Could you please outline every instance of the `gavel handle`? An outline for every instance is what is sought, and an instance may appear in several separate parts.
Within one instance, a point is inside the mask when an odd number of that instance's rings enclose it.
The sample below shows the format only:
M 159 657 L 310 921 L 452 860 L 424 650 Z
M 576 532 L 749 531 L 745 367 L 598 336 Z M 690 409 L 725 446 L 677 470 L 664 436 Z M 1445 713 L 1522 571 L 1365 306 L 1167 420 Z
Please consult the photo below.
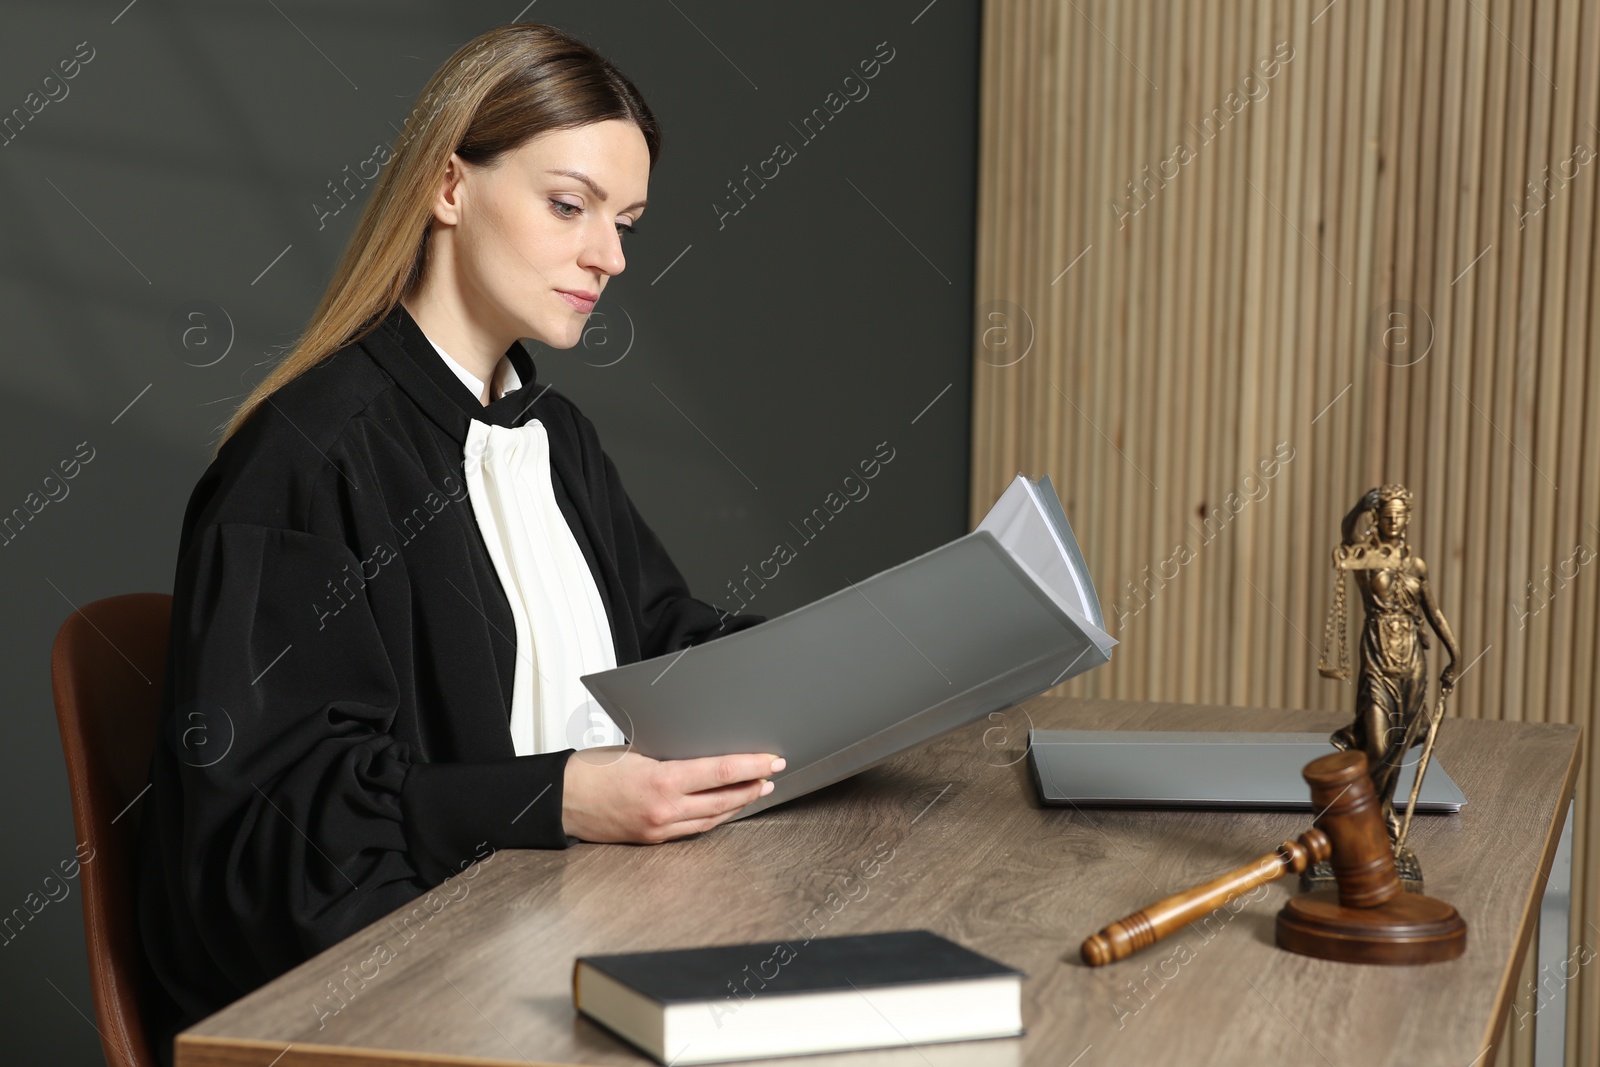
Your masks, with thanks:
M 1286 841 L 1274 851 L 1214 880 L 1157 902 L 1107 927 L 1085 940 L 1081 948 L 1082 960 L 1091 967 L 1122 959 L 1183 927 L 1240 895 L 1291 872 L 1299 872 L 1331 855 L 1330 841 L 1321 829 L 1313 827 L 1293 840 Z

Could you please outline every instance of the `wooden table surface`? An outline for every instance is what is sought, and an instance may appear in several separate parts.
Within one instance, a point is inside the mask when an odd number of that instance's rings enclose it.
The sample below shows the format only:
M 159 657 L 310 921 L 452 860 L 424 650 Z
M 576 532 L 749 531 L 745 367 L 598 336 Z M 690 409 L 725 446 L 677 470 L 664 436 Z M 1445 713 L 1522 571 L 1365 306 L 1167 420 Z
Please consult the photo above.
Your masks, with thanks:
M 1310 814 L 1092 810 L 1040 807 L 1024 759 L 1027 728 L 1327 731 L 1347 721 L 1339 714 L 1137 702 L 1036 700 L 953 732 L 836 785 L 695 837 L 653 846 L 579 844 L 563 851 L 505 850 L 184 1032 L 177 1043 L 178 1067 L 339 1064 L 647 1064 L 653 1061 L 573 1011 L 570 977 L 576 955 L 786 939 L 801 954 L 806 937 L 925 927 L 1024 971 L 1022 1037 L 785 1059 L 798 1067 L 953 1067 L 957 1065 L 1254 1064 L 1480 1067 L 1489 1063 L 1508 1011 L 1579 766 L 1577 726 L 1450 719 L 1441 726 L 1436 755 L 1470 800 L 1460 815 L 1419 815 L 1411 833 L 1431 894 L 1453 903 L 1470 925 L 1466 955 L 1451 962 L 1409 967 L 1358 966 L 1299 957 L 1274 946 L 1274 915 L 1293 889 L 1292 876 L 1257 892 L 1255 899 L 1118 963 L 1092 970 L 1077 958 L 1081 940 L 1115 918 L 1265 853 L 1308 826 Z

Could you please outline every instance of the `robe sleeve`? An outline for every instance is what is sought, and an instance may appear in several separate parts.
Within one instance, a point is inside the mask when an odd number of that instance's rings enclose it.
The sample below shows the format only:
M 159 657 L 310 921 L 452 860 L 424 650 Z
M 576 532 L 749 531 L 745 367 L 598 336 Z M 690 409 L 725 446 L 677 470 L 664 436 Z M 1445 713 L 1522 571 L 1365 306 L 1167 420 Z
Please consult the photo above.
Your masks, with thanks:
M 398 676 L 365 595 L 358 590 L 335 614 L 326 610 L 331 584 L 362 566 L 342 541 L 293 530 L 227 522 L 196 530 L 177 571 L 168 677 L 174 717 L 167 743 L 181 788 L 181 826 L 169 833 L 169 888 L 194 918 L 208 954 L 242 988 L 252 988 L 387 914 L 498 848 L 563 848 L 571 843 L 561 824 L 564 767 L 571 750 L 473 763 L 428 763 L 414 745 L 393 735 L 398 708 L 415 697 Z
M 611 457 L 602 452 L 606 489 L 614 518 L 618 565 L 633 603 L 637 605 L 642 660 L 679 650 L 758 625 L 768 617 L 747 612 L 731 613 L 692 596 L 684 579 L 663 544 L 632 503 L 623 486 L 620 474 Z

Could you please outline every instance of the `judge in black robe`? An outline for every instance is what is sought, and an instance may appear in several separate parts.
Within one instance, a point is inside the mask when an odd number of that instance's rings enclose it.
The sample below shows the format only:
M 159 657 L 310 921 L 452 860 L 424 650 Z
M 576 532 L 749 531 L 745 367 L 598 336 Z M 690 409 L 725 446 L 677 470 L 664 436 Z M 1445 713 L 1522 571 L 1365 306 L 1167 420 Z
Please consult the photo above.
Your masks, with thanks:
M 522 385 L 486 406 L 455 376 L 403 305 L 396 305 L 373 330 L 278 390 L 224 445 L 197 485 L 184 515 L 176 573 L 161 732 L 141 813 L 137 906 L 140 933 L 159 1004 L 155 1035 L 167 1063 L 173 1034 L 414 899 L 494 848 L 565 848 L 576 842 L 562 824 L 564 768 L 575 748 L 516 756 L 510 728 L 516 641 L 513 614 L 480 532 L 462 474 L 470 419 L 513 428 L 537 418 L 547 430 L 554 495 L 602 595 L 618 666 L 667 653 L 764 622 L 754 614 L 731 615 L 693 597 L 661 542 L 633 507 L 592 423 L 559 391 L 536 383 L 534 363 L 518 342 L 506 350 Z

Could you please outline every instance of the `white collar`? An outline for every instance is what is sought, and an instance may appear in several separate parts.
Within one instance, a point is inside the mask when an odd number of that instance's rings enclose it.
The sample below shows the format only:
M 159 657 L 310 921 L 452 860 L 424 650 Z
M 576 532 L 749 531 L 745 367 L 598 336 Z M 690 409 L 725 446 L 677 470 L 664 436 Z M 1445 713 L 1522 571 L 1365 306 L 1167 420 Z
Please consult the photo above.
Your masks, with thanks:
M 484 383 L 469 372 L 451 357 L 432 338 L 428 339 L 445 363 L 471 392 L 475 398 L 481 399 L 484 389 Z M 503 356 L 496 368 L 497 373 L 504 366 L 503 386 L 499 393 L 501 397 L 521 387 L 520 377 L 507 357 Z

